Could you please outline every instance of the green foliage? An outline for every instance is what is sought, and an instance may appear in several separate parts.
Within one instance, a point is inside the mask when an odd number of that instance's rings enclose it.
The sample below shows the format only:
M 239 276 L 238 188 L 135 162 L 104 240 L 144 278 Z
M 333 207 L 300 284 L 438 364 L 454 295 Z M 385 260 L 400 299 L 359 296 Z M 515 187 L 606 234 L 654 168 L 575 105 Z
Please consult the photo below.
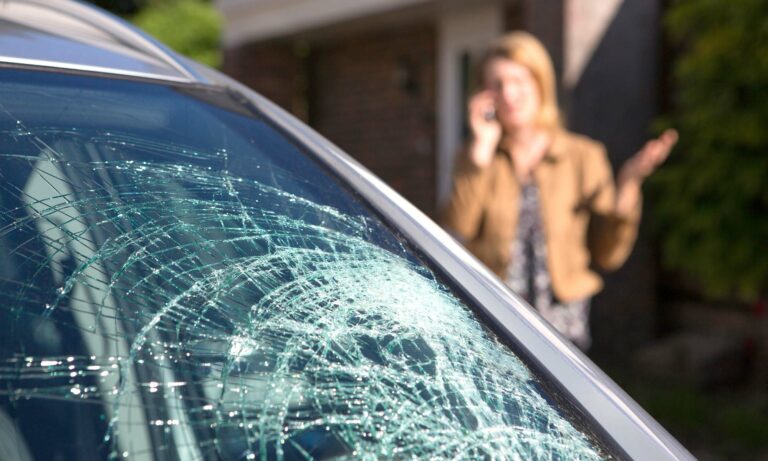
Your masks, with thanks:
M 651 180 L 652 190 L 664 262 L 669 268 L 687 273 L 699 280 L 709 295 L 738 295 L 751 299 L 768 294 L 768 0 L 679 0 L 672 3 L 665 17 L 667 31 L 681 51 L 674 64 L 673 112 L 663 121 L 680 131 L 680 142 L 669 162 Z
M 195 60 L 213 67 L 218 67 L 221 63 L 221 57 L 219 45 L 219 39 L 221 31 L 221 19 L 213 6 L 209 1 L 201 0 L 156 0 L 148 2 L 132 19 L 133 23 L 176 51 Z

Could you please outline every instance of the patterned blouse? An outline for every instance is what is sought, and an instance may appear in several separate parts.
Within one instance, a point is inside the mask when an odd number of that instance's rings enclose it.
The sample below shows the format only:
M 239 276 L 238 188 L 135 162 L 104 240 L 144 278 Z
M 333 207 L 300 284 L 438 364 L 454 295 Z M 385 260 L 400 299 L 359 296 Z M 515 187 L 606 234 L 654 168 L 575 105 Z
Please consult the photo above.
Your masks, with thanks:
M 541 218 L 538 188 L 532 180 L 522 186 L 518 229 L 511 248 L 511 262 L 507 270 L 505 282 L 511 289 L 527 301 L 557 330 L 581 349 L 586 351 L 591 343 L 589 324 L 590 298 L 563 303 L 557 301 L 551 288 L 551 282 L 547 264 L 547 247 Z

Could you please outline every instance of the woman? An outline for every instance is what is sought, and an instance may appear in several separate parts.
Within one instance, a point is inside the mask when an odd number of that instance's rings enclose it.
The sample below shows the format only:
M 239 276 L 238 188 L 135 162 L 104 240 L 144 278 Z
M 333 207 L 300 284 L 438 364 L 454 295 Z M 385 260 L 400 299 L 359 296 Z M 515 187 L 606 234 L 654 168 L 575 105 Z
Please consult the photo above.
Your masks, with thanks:
M 590 341 L 588 322 L 590 299 L 603 287 L 599 275 L 590 268 L 594 264 L 608 270 L 619 268 L 627 258 L 635 241 L 641 212 L 641 187 L 643 180 L 664 161 L 677 139 L 676 131 L 670 130 L 648 143 L 622 166 L 615 185 L 604 147 L 593 140 L 568 132 L 562 127 L 556 99 L 555 78 L 551 61 L 543 45 L 529 33 L 515 32 L 502 37 L 493 43 L 481 62 L 483 89 L 469 100 L 468 117 L 472 136 L 459 157 L 451 197 L 442 214 L 442 223 L 462 240 L 469 249 L 503 279 L 512 289 L 525 298 L 557 329 L 582 349 L 588 348 Z

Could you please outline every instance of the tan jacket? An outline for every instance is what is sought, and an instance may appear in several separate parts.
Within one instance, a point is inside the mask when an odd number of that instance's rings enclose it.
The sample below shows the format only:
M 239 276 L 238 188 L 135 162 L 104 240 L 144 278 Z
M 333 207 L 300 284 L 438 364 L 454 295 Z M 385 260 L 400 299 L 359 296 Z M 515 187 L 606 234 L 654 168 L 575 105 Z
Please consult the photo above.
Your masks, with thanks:
M 590 267 L 593 262 L 607 270 L 619 268 L 628 257 L 636 238 L 641 211 L 640 203 L 628 219 L 615 216 L 615 187 L 612 172 L 603 146 L 588 138 L 563 131 L 556 132 L 549 150 L 534 171 L 533 175 L 539 189 L 541 213 L 547 246 L 548 266 L 555 296 L 563 302 L 590 297 L 602 289 L 602 279 Z M 464 152 L 460 154 L 455 172 L 452 195 L 441 213 L 441 224 L 461 237 L 468 249 L 501 277 L 510 261 L 510 247 L 517 229 L 520 187 L 515 175 L 511 156 L 501 144 L 490 166 L 479 169 Z

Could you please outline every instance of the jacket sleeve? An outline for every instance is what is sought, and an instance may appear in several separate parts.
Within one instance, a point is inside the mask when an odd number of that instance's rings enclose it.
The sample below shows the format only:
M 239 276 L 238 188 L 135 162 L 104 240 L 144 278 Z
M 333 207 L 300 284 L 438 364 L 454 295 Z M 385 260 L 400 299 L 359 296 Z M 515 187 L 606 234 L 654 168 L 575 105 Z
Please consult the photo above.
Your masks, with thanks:
M 470 241 L 477 237 L 483 217 L 484 205 L 487 201 L 487 196 L 490 192 L 490 175 L 492 166 L 484 168 L 477 167 L 470 159 L 466 148 L 462 148 L 458 154 L 454 171 L 452 189 L 449 199 L 441 209 L 438 219 L 440 224 L 464 242 Z
M 612 172 L 604 147 L 599 143 L 587 149 L 585 153 L 583 174 L 585 193 L 591 216 L 587 239 L 592 259 L 597 265 L 606 270 L 616 270 L 624 263 L 630 254 L 636 240 L 641 216 L 642 205 L 640 200 L 629 216 L 620 216 L 615 213 L 616 199 L 616 188 Z

